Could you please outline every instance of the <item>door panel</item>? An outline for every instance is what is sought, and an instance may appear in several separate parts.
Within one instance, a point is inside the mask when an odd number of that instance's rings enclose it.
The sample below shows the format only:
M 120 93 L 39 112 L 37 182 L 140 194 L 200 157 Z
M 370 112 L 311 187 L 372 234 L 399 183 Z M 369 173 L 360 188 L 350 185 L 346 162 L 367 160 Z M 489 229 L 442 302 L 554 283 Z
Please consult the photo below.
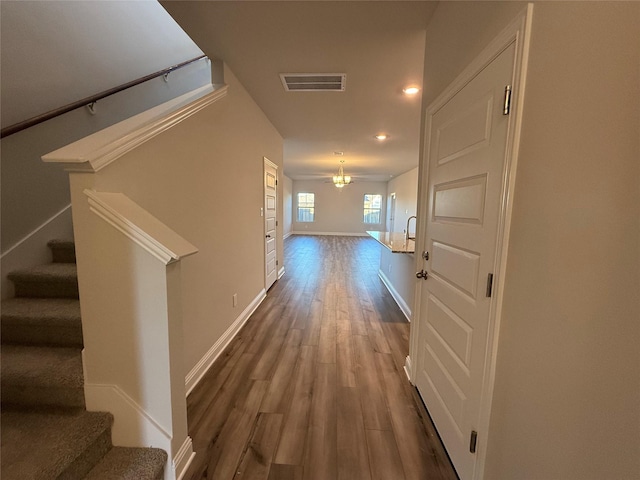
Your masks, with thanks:
M 478 429 L 491 301 L 485 295 L 487 276 L 494 268 L 503 183 L 509 117 L 502 114 L 502 102 L 505 86 L 511 83 L 515 51 L 512 44 L 430 117 L 429 143 L 427 153 L 429 162 L 428 183 L 428 205 L 422 211 L 427 212 L 425 245 L 430 254 L 425 266 L 430 276 L 421 285 L 416 383 L 461 480 L 472 479 L 475 467 L 475 455 L 468 450 L 471 431 Z
M 265 197 L 264 202 L 265 232 L 265 290 L 268 290 L 277 278 L 278 273 L 277 268 L 276 232 L 277 222 L 277 171 L 274 165 L 265 158 L 264 169 L 264 193 Z

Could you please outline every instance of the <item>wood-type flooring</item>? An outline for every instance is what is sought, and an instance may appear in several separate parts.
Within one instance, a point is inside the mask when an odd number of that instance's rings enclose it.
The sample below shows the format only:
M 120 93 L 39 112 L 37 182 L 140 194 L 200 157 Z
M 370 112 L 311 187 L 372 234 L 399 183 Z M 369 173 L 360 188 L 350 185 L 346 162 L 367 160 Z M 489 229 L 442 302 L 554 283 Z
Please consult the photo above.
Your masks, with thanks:
M 197 455 L 184 478 L 194 480 L 452 480 L 457 478 L 435 431 L 403 369 L 408 350 L 409 324 L 378 277 L 380 245 L 370 237 L 292 236 L 285 240 L 285 275 L 267 292 L 267 297 L 188 397 L 188 425 Z

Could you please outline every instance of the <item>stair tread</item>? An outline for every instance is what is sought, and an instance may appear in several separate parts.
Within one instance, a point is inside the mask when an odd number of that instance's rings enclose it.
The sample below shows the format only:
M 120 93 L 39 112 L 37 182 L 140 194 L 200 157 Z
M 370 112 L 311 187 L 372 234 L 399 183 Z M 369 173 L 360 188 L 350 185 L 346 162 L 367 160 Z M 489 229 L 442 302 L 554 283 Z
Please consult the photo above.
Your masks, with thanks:
M 32 480 L 46 478 L 56 478 L 70 464 L 82 455 L 85 450 L 102 434 L 111 427 L 113 419 L 110 413 L 79 411 L 57 413 L 35 412 L 23 413 L 10 411 L 1 413 L 2 473 L 3 480 Z
M 47 246 L 50 248 L 75 248 L 75 244 L 74 240 L 70 239 L 54 239 L 47 242 Z
M 2 385 L 48 387 L 54 387 L 83 388 L 83 370 L 80 348 L 66 347 L 51 347 L 8 345 L 2 345 L 2 358 L 1 373 Z
M 8 278 L 13 281 L 17 280 L 26 282 L 47 281 L 51 280 L 61 282 L 77 282 L 77 267 L 75 263 L 51 263 L 37 266 L 26 269 L 17 270 L 9 273 Z
M 12 298 L 2 302 L 2 323 L 26 323 L 38 325 L 43 324 L 50 325 L 56 323 L 66 326 L 70 324 L 74 324 L 81 321 L 79 300 L 67 298 Z
M 167 455 L 165 451 L 157 448 L 135 448 L 113 447 L 93 469 L 89 473 L 84 480 L 153 480 L 157 479 L 163 470 L 167 459 Z

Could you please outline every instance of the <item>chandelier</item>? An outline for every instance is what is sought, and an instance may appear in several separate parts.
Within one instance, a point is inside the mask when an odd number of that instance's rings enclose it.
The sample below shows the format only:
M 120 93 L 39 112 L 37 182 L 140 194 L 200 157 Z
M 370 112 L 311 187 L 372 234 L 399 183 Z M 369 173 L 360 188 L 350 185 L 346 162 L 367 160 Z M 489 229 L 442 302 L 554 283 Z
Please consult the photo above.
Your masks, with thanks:
M 351 176 L 344 174 L 343 168 L 344 160 L 340 160 L 340 164 L 338 174 L 333 176 L 333 181 L 334 185 L 338 188 L 342 188 L 346 185 L 349 185 L 351 182 Z

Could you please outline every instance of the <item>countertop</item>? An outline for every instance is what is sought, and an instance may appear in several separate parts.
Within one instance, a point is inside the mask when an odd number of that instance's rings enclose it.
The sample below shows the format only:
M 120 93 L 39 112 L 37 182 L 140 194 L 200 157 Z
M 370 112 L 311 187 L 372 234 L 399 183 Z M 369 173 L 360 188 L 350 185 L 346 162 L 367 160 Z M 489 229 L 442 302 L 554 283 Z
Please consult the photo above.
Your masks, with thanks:
M 405 239 L 405 234 L 401 232 L 375 231 L 367 231 L 365 232 L 375 239 L 381 244 L 387 248 L 393 253 L 415 253 L 415 241 L 411 239 L 407 241 Z

